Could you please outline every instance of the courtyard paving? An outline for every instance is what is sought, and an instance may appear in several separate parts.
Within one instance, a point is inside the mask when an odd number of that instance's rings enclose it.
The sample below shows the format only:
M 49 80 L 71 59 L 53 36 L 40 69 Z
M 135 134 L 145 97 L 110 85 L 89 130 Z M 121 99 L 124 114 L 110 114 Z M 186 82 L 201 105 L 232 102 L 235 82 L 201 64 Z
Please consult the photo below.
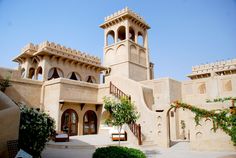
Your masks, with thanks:
M 59 143 L 49 142 L 49 143 L 43 152 L 42 155 L 43 158 L 91 158 L 93 153 L 96 149 L 98 147 L 100 147 L 110 145 L 118 145 L 118 142 L 112 142 L 110 138 L 107 136 L 95 135 L 91 135 L 89 136 L 81 136 L 71 137 L 70 142 L 63 143 Z M 169 148 L 167 149 L 159 148 L 155 146 L 145 146 L 139 147 L 147 156 L 149 158 L 236 158 L 236 151 L 234 152 L 224 152 L 202 151 L 194 151 L 190 150 L 189 143 L 187 142 L 180 142 Z M 121 142 L 123 146 L 131 146 L 125 142 Z

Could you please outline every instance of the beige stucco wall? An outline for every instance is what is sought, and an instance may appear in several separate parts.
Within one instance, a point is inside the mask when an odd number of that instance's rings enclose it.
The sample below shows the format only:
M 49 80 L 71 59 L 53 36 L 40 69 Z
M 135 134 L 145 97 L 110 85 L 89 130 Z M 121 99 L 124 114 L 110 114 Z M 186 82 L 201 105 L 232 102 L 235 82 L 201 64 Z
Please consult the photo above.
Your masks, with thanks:
M 0 79 L 5 79 L 9 77 L 9 78 L 13 79 L 20 78 L 20 70 L 19 72 L 17 67 L 17 69 L 12 69 L 4 68 L 0 67 L 0 73 L 1 71 L 0 75 Z
M 229 137 L 225 132 L 220 129 L 219 129 L 215 132 L 212 130 L 213 124 L 212 120 L 208 119 L 202 119 L 200 122 L 201 125 L 196 126 L 196 124 L 194 120 L 194 115 L 190 112 L 189 111 L 190 131 L 190 144 L 192 149 L 195 150 L 208 150 L 227 151 L 235 151 L 236 149 Z M 201 108 L 204 108 L 209 110 L 218 109 L 222 109 L 227 108 L 231 105 L 228 103 L 208 103 L 201 106 Z
M 94 84 L 85 82 L 76 81 L 65 79 L 60 79 L 61 88 L 60 93 L 60 100 L 67 100 L 83 102 L 95 103 L 97 102 L 98 88 L 98 84 Z
M 40 108 L 41 89 L 43 82 L 29 79 L 21 79 L 20 76 L 20 71 L 12 69 L 8 69 L 0 68 L 0 78 L 6 78 L 6 76 L 9 76 L 9 78 L 11 86 L 6 89 L 5 93 L 12 99 L 16 102 L 19 102 L 31 107 Z
M 229 102 L 223 103 L 206 103 L 206 99 L 212 100 L 216 98 L 232 97 L 236 96 L 236 75 L 228 75 L 224 76 L 215 76 L 208 78 L 200 79 L 196 80 L 182 81 L 182 94 L 183 98 L 181 99 L 185 102 L 208 110 L 219 109 L 229 108 L 230 104 Z M 222 150 L 220 151 L 229 150 L 236 150 L 231 141 L 230 142 L 230 137 L 221 130 L 217 130 L 216 133 L 211 130 L 212 126 L 212 120 L 205 120 L 205 119 L 200 122 L 202 126 L 195 126 L 194 116 L 190 111 L 184 112 L 180 113 L 180 119 L 186 120 L 188 121 L 187 128 L 190 132 L 190 140 L 191 148 L 195 150 Z M 226 91 L 224 88 L 225 81 L 229 81 L 230 79 L 232 86 L 232 91 Z M 202 94 L 200 94 L 199 87 L 205 83 L 205 92 Z
M 195 80 L 191 80 L 180 82 L 171 79 L 165 78 L 156 80 L 146 81 L 142 81 L 141 83 L 146 85 L 153 89 L 155 100 L 155 105 L 153 106 L 153 110 L 158 109 L 164 109 L 168 107 L 172 101 L 178 100 L 210 110 L 211 109 L 227 108 L 229 107 L 216 104 L 212 103 L 211 107 L 209 107 L 209 103 L 206 103 L 206 99 L 214 99 L 220 97 L 227 97 L 236 95 L 235 87 L 236 83 L 236 75 L 228 75 L 226 76 L 217 76 L 209 78 Z M 184 120 L 186 125 L 185 132 L 185 136 L 187 140 L 190 139 L 192 149 L 197 150 L 235 150 L 229 138 L 225 133 L 220 130 L 213 134 L 210 129 L 213 127 L 208 124 L 204 124 L 196 129 L 195 124 L 192 113 L 188 111 L 181 109 L 176 110 L 172 109 L 169 113 L 166 113 L 169 118 L 165 124 L 165 125 L 170 134 L 166 136 L 171 140 L 182 139 L 183 130 L 181 128 L 181 120 Z M 224 84 L 231 79 L 232 87 L 232 91 L 224 91 Z M 200 94 L 198 87 L 203 84 L 205 84 L 206 90 L 204 94 Z M 196 137 L 196 134 L 201 130 L 201 137 Z M 170 117 L 170 112 L 173 111 L 174 117 Z M 217 141 L 221 143 L 213 143 Z
M 74 109 L 77 113 L 79 117 L 79 121 L 83 117 L 84 113 L 88 110 L 92 110 L 96 113 L 98 120 L 98 126 L 99 128 L 99 124 L 101 115 L 101 109 L 102 111 L 101 105 L 98 108 L 96 112 L 96 108 L 95 104 L 102 104 L 100 103 L 102 102 L 98 102 L 98 85 L 79 81 L 74 81 L 66 79 L 60 78 L 56 79 L 55 79 L 48 81 L 46 81 L 43 86 L 44 91 L 43 94 L 44 94 L 43 101 L 44 109 L 48 114 L 49 112 L 50 116 L 54 118 L 56 122 L 56 130 L 60 131 L 61 125 L 61 117 L 63 113 L 66 109 L 70 108 Z M 82 125 L 80 121 L 78 126 L 79 132 L 79 134 L 82 134 Z M 81 110 L 80 103 L 85 103 L 83 110 Z M 60 102 L 63 102 L 63 105 L 60 104 Z
M 236 89 L 233 87 L 236 87 L 236 75 L 228 75 L 224 76 L 216 76 L 208 78 L 201 79 L 195 80 L 182 81 L 182 92 L 183 100 L 184 102 L 193 104 L 200 105 L 206 102 L 206 99 L 213 99 L 221 97 L 222 98 L 236 95 Z M 225 91 L 223 87 L 225 85 L 223 84 L 225 80 L 231 80 L 232 86 L 232 90 L 230 91 Z M 206 92 L 202 94 L 199 93 L 199 86 L 203 85 L 201 84 L 205 84 L 206 90 Z
M 168 78 L 161 78 L 159 79 L 142 81 L 139 83 L 141 83 L 153 89 L 153 92 L 155 103 L 153 106 L 153 110 L 163 109 L 167 107 L 170 107 L 170 103 L 177 100 L 181 100 L 182 95 L 181 94 L 181 82 Z
M 0 90 L 0 131 L 1 129 L 0 136 L 0 157 L 8 157 L 7 145 L 7 141 L 12 140 L 17 140 L 18 138 L 19 129 L 20 117 L 20 111 L 18 106 L 8 97 L 3 93 Z
M 147 67 L 146 67 L 142 65 L 137 64 L 130 62 L 129 65 L 129 78 L 137 81 L 142 81 L 147 80 L 147 75 L 144 74 L 147 74 Z
M 166 139 L 162 139 L 165 134 L 167 131 L 163 125 L 166 123 L 166 118 L 164 114 L 165 113 L 157 113 L 153 111 L 150 110 L 146 104 L 143 97 L 143 91 L 142 87 L 149 88 L 135 81 L 119 76 L 111 76 L 106 79 L 106 80 L 108 84 L 111 80 L 113 84 L 120 89 L 125 93 L 131 95 L 131 99 L 134 103 L 135 106 L 137 110 L 140 114 L 140 118 L 138 119 L 137 123 L 140 123 L 142 127 L 143 144 L 156 144 L 163 147 L 167 147 L 168 143 Z
M 19 102 L 31 107 L 38 108 L 40 108 L 40 102 L 41 92 L 42 82 L 28 79 L 24 79 L 12 80 L 11 78 L 10 82 L 12 86 L 11 85 L 8 89 L 7 87 L 6 93 L 10 98 L 17 102 Z
M 44 83 L 43 88 L 43 93 L 42 91 L 43 97 L 42 104 L 44 105 L 42 106 L 44 111 L 50 115 L 55 121 L 56 126 L 56 130 L 59 130 L 60 110 L 59 101 L 60 95 L 60 91 L 61 85 L 59 83 L 60 79 L 54 79 L 56 80 L 51 80 Z

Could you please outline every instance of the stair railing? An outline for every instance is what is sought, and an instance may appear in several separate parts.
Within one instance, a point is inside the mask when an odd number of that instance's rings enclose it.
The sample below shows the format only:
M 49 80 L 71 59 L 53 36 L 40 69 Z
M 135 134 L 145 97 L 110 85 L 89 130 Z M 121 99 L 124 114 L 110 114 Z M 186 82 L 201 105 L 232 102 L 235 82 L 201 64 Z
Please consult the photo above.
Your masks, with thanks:
M 118 88 L 113 84 L 112 83 L 111 81 L 110 83 L 110 94 L 111 94 L 118 98 L 118 99 L 125 98 L 129 98 L 127 99 L 131 101 L 131 96 L 126 94 Z M 137 137 L 138 140 L 138 144 L 141 145 L 142 145 L 141 132 L 141 125 L 134 122 L 135 123 L 131 123 L 130 122 L 129 127 L 133 134 Z

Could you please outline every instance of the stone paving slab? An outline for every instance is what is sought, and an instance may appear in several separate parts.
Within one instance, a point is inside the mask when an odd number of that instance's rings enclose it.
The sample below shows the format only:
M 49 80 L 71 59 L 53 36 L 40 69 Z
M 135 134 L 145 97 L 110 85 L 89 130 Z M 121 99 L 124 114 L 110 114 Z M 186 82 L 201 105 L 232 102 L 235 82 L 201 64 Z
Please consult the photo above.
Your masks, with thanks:
M 50 142 L 45 149 L 42 154 L 42 158 L 92 158 L 92 155 L 96 149 L 97 148 L 102 146 L 117 145 L 118 145 L 118 142 L 113 142 L 108 136 L 104 137 L 100 135 L 91 135 L 87 136 L 79 136 L 71 137 L 70 142 L 64 142 L 60 143 Z M 131 147 L 138 148 L 144 152 L 147 156 L 149 158 L 236 158 L 236 150 L 235 152 L 231 152 L 201 151 L 196 151 L 190 150 L 189 143 L 187 142 L 180 142 L 175 145 L 172 147 L 167 149 L 161 148 L 159 148 L 155 146 L 135 146 L 135 147 L 130 144 L 126 142 L 122 142 L 122 146 L 126 146 Z
M 225 152 L 201 151 L 197 151 L 172 149 L 163 149 L 155 147 L 151 147 L 150 149 L 148 148 L 144 148 L 146 149 L 141 148 L 142 151 L 146 154 L 148 158 L 236 158 L 236 152 Z M 96 148 L 91 148 L 85 149 L 87 148 L 81 149 L 59 149 L 47 147 L 43 152 L 42 155 L 43 158 L 92 158 L 92 155 Z

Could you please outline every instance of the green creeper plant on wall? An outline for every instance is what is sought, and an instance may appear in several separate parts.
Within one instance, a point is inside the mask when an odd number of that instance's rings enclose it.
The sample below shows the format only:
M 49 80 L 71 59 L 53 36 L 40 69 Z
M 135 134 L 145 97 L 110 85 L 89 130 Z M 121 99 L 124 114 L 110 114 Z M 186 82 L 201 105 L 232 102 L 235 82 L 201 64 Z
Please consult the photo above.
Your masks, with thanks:
M 133 103 L 131 103 L 131 101 L 126 98 L 121 98 L 119 102 L 117 102 L 114 100 L 110 98 L 105 97 L 104 100 L 104 107 L 107 112 L 109 112 L 110 116 L 105 122 L 109 125 L 116 126 L 118 127 L 119 139 L 119 147 L 120 145 L 120 133 L 123 125 L 125 124 L 129 124 L 136 121 L 139 117 L 138 113 L 136 111 Z
M 5 79 L 1 79 L 0 82 L 0 91 L 5 92 L 6 88 L 11 86 L 10 81 L 9 82 L 10 77 L 6 77 Z
M 235 111 L 229 110 L 231 109 L 214 110 L 209 111 L 195 106 L 184 103 L 177 101 L 171 105 L 173 109 L 174 108 L 180 108 L 187 109 L 195 113 L 195 117 L 194 117 L 196 124 L 196 125 L 200 125 L 200 120 L 204 118 L 206 119 L 210 119 L 209 118 L 213 121 L 213 125 L 212 129 L 215 133 L 216 131 L 216 130 L 220 128 L 221 129 L 227 134 L 231 137 L 231 139 L 235 146 L 236 146 L 236 115 Z M 235 102 L 236 98 L 230 98 L 225 99 L 219 99 L 211 101 L 208 100 L 207 102 L 222 102 L 230 100 L 232 100 L 233 107 L 235 107 L 234 104 L 234 100 Z

